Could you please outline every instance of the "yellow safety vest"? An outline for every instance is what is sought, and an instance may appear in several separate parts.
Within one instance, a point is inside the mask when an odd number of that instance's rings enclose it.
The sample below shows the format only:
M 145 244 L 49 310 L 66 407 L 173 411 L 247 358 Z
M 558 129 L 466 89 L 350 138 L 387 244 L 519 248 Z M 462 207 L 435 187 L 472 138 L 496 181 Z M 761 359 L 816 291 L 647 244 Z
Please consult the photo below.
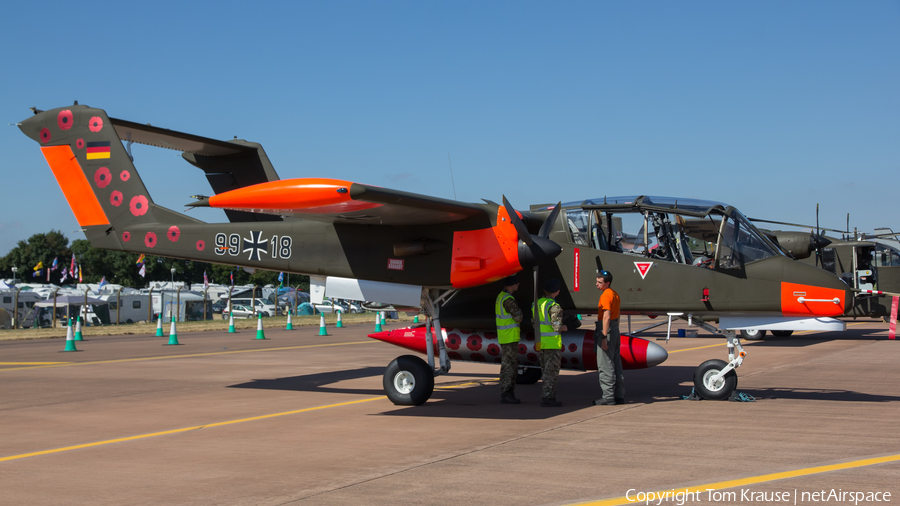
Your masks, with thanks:
M 540 328 L 540 337 L 541 349 L 561 349 L 561 334 L 553 329 L 550 319 L 549 310 L 551 306 L 556 303 L 554 299 L 545 297 L 538 300 L 538 304 Z
M 497 333 L 499 343 L 503 344 L 519 342 L 520 338 L 520 331 L 519 324 L 515 322 L 513 318 L 505 309 L 503 302 L 508 298 L 513 298 L 512 295 L 503 290 L 498 296 L 495 302 L 495 312 Z

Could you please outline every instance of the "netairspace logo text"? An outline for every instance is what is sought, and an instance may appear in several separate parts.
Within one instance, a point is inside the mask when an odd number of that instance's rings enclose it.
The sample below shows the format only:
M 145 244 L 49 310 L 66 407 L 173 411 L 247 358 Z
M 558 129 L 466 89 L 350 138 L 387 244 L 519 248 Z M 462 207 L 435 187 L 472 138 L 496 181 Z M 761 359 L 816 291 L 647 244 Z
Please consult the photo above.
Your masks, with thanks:
M 755 491 L 751 489 L 742 489 L 734 491 L 720 491 L 715 489 L 693 490 L 688 489 L 651 492 L 646 492 L 629 489 L 626 493 L 626 499 L 631 502 L 660 506 L 665 504 L 670 505 L 683 506 L 686 502 L 715 504 L 744 503 L 779 504 L 799 504 L 817 503 L 850 504 L 855 505 L 872 503 L 891 502 L 891 492 L 875 491 L 847 491 L 840 489 L 836 489 L 812 491 L 800 491 L 796 489 L 792 491 Z

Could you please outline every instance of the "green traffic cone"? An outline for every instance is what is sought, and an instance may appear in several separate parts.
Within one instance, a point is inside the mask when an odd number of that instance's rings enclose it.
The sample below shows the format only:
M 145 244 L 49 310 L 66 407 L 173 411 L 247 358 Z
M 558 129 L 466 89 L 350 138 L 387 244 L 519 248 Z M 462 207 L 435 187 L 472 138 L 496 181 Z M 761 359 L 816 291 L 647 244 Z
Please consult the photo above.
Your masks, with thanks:
M 413 322 L 415 323 L 419 323 L 419 316 L 417 315 L 415 315 L 414 320 Z
M 293 330 L 292 321 L 292 312 L 289 308 L 287 318 L 286 330 Z
M 341 310 L 337 310 L 337 316 L 336 327 L 339 328 L 343 328 L 344 326 L 342 322 Z
M 230 311 L 228 333 L 236 333 L 236 331 L 234 325 L 233 310 L 231 313 Z
M 81 317 L 79 316 L 76 321 L 75 328 L 74 340 L 77 341 L 83 341 L 82 327 L 81 322 Z
M 582 316 L 581 314 L 577 314 L 577 318 L 578 320 L 582 320 Z
M 382 330 L 382 326 L 380 316 L 380 312 L 376 312 L 376 319 L 375 332 L 381 332 Z
M 176 325 L 176 321 L 174 315 L 172 316 L 170 329 L 169 340 L 166 345 L 180 345 L 177 338 Z
M 266 338 L 264 334 L 263 326 L 262 321 L 262 314 L 258 312 L 258 321 L 257 334 L 255 339 L 258 340 L 265 340 Z
M 74 337 L 71 322 L 67 322 L 67 329 L 66 344 L 65 348 L 62 352 L 76 352 L 81 351 L 76 349 Z
M 328 335 L 326 329 L 324 317 L 324 314 L 320 314 L 320 317 L 319 336 L 326 336 Z
M 164 336 L 162 326 L 162 322 L 163 318 L 161 313 L 158 317 L 157 327 L 156 332 L 156 337 L 162 337 Z

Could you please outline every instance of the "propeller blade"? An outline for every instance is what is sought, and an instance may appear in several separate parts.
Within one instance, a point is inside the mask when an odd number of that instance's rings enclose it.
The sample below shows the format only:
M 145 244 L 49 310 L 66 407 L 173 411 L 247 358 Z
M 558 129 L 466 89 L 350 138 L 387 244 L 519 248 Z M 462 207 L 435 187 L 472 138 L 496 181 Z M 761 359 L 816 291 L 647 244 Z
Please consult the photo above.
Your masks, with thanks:
M 535 266 L 551 260 L 556 257 L 561 253 L 562 249 L 558 244 L 551 240 L 540 236 L 530 236 L 532 242 L 531 246 L 519 243 L 518 250 L 519 263 L 524 268 Z
M 816 261 L 815 265 L 818 267 L 821 260 L 821 256 L 819 244 L 819 239 L 821 238 L 821 234 L 819 226 L 819 203 L 817 203 L 816 216 L 816 236 L 815 234 L 816 242 L 816 246 L 815 250 L 816 256 Z
M 531 246 L 534 242 L 532 237 L 524 223 L 519 216 L 514 207 L 510 204 L 504 194 L 502 200 L 512 223 L 516 229 L 520 240 L 524 242 L 527 246 Z
M 814 248 L 818 251 L 819 248 L 823 248 L 831 244 L 833 242 L 824 236 L 820 235 L 817 236 L 813 236 L 811 241 Z
M 542 225 L 538 235 L 544 238 L 548 238 L 550 233 L 560 211 L 561 205 L 561 200 L 553 209 L 550 214 Z
M 536 265 L 533 270 L 533 282 L 534 286 L 533 293 L 533 321 L 535 340 L 538 344 L 540 341 L 540 318 L 538 308 L 539 290 L 538 285 L 539 267 Z

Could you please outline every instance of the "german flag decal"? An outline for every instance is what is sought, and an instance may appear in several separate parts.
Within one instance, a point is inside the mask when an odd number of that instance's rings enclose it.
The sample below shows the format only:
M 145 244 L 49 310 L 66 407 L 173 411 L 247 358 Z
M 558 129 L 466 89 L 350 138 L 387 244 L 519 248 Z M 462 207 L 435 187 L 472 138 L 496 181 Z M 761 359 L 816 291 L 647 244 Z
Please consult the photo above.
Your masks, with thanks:
M 96 142 L 86 142 L 86 157 L 88 160 L 95 159 L 106 159 L 110 158 L 110 141 L 100 141 Z

